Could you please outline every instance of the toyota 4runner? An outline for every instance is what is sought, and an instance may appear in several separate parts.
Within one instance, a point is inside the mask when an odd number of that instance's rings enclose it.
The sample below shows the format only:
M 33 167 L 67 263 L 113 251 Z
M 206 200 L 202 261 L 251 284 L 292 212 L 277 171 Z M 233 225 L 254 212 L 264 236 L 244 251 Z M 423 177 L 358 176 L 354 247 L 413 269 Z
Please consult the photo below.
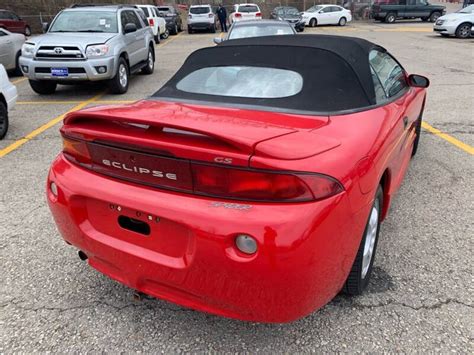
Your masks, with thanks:
M 110 90 L 118 95 L 124 93 L 128 90 L 129 74 L 141 71 L 146 74 L 152 74 L 154 69 L 155 55 L 152 30 L 149 26 L 143 12 L 134 6 L 89 6 L 74 6 L 60 12 L 54 19 L 50 25 L 44 24 L 45 34 L 30 39 L 23 45 L 22 54 L 19 61 L 21 70 L 28 79 L 33 90 L 39 94 L 50 94 L 54 93 L 58 84 L 72 84 L 83 81 L 109 81 Z

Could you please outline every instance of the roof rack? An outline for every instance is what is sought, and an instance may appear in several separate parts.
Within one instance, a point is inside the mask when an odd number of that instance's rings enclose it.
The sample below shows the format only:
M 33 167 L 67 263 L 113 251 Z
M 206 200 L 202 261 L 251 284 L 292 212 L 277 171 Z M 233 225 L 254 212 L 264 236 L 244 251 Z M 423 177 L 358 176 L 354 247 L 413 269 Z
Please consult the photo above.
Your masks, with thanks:
M 108 3 L 96 4 L 98 3 L 79 3 L 77 4 L 73 4 L 69 7 L 72 8 L 92 7 L 107 7 L 126 8 L 139 8 L 135 5 L 128 5 L 120 4 L 116 5 Z

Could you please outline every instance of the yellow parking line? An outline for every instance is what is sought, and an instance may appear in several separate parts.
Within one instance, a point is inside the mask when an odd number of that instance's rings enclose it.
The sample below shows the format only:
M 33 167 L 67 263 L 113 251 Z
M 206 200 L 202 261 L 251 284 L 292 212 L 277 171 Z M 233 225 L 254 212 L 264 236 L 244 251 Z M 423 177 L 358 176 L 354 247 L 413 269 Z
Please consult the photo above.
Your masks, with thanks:
M 22 82 L 28 79 L 26 77 L 22 77 L 24 78 L 17 79 L 13 81 L 10 82 L 13 84 L 17 84 Z
M 52 127 L 63 120 L 64 117 L 67 113 L 78 110 L 98 100 L 105 93 L 101 93 L 88 100 L 82 102 L 77 105 L 65 113 L 53 119 L 52 120 L 36 129 L 24 137 L 16 141 L 0 151 L 0 159 L 18 148 L 43 132 Z
M 166 41 L 166 42 L 161 43 L 156 47 L 162 47 L 166 45 L 174 40 L 182 34 L 184 32 L 179 32 L 178 34 L 173 37 L 168 37 Z
M 474 147 L 462 142 L 459 140 L 433 127 L 427 123 L 423 121 L 421 126 L 429 132 L 443 139 L 457 147 L 468 153 L 472 155 L 474 155 Z

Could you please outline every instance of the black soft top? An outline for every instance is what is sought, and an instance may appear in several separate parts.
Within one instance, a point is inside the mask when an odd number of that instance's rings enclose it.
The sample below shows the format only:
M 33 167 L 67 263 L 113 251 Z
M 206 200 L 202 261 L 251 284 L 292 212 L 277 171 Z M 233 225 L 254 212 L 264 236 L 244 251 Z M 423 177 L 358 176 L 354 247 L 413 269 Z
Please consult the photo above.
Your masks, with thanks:
M 312 113 L 328 114 L 340 112 L 361 110 L 376 104 L 374 87 L 369 64 L 369 53 L 372 49 L 385 50 L 381 47 L 363 39 L 350 37 L 323 35 L 286 35 L 278 36 L 258 37 L 225 41 L 218 46 L 197 50 L 190 55 L 180 69 L 152 98 L 166 100 L 192 102 L 204 102 L 227 106 L 252 107 L 285 112 L 295 112 L 304 111 Z M 299 73 L 303 78 L 303 88 L 297 95 L 283 98 L 249 98 L 224 96 L 192 93 L 181 91 L 176 88 L 177 83 L 189 74 L 201 68 L 217 66 L 247 66 L 268 67 L 291 70 Z

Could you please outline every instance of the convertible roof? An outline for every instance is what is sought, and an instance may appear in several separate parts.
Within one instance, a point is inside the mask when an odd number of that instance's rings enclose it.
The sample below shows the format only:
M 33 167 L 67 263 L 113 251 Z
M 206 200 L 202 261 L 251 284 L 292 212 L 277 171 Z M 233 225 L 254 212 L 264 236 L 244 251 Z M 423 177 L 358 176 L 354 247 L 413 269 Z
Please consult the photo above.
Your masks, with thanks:
M 279 36 L 258 37 L 226 41 L 215 47 L 200 49 L 191 54 L 177 73 L 159 90 L 152 97 L 158 99 L 166 99 L 176 101 L 208 102 L 225 105 L 265 107 L 275 111 L 304 111 L 328 114 L 343 111 L 360 110 L 376 104 L 374 87 L 369 64 L 369 52 L 375 48 L 385 52 L 383 48 L 363 39 L 339 36 L 319 35 L 287 35 Z M 217 93 L 213 95 L 189 93 L 181 91 L 176 88 L 177 83 L 189 74 L 201 68 L 218 66 L 246 66 L 269 67 L 291 70 L 299 73 L 303 78 L 303 89 L 297 94 L 291 97 L 262 99 L 221 96 Z

